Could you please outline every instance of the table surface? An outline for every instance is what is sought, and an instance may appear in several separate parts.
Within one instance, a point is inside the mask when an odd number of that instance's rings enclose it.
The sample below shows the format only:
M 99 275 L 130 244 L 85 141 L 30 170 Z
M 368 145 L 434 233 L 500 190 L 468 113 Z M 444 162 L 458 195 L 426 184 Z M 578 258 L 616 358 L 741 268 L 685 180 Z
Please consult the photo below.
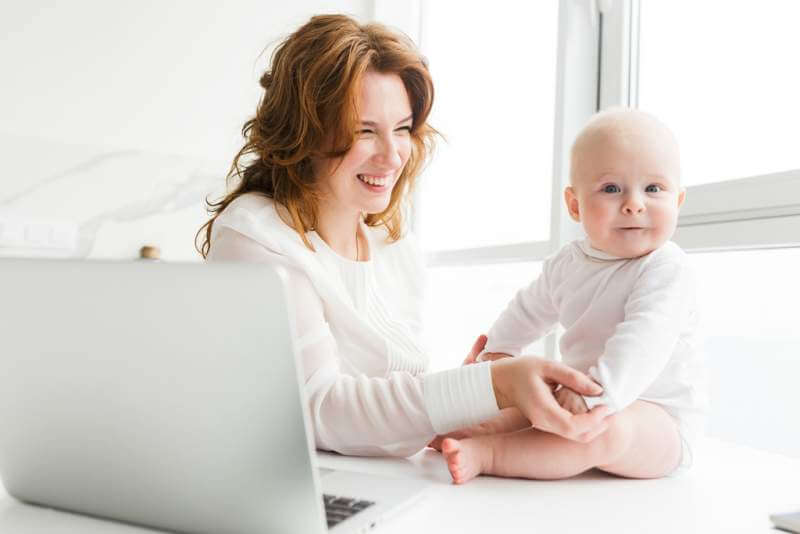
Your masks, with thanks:
M 760 451 L 707 438 L 697 448 L 695 465 L 689 473 L 678 477 L 655 480 L 625 480 L 594 471 L 562 481 L 540 481 L 479 477 L 461 486 L 452 485 L 443 459 L 435 451 L 427 450 L 408 459 L 378 458 L 356 458 L 319 453 L 320 466 L 395 476 L 421 478 L 434 483 L 423 497 L 376 529 L 377 534 L 428 532 L 484 533 L 488 531 L 515 532 L 671 533 L 766 532 L 776 533 L 768 519 L 770 513 L 800 511 L 800 459 Z M 10 497 L 0 486 L 0 533 L 41 534 L 52 532 L 68 534 L 142 534 L 156 531 L 23 504 Z

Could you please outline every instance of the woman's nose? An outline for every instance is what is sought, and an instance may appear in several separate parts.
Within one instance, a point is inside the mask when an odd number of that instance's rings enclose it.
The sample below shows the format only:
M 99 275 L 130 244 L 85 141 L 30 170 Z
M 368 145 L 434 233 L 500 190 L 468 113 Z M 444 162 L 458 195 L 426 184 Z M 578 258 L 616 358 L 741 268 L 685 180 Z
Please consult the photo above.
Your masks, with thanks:
M 378 148 L 378 152 L 374 155 L 374 159 L 381 164 L 392 169 L 399 168 L 402 162 L 398 148 L 398 146 L 393 136 L 387 136 L 389 137 L 382 138 Z
M 622 208 L 623 213 L 630 215 L 637 214 L 641 213 L 645 211 L 645 205 L 639 194 L 628 194 L 625 198 Z

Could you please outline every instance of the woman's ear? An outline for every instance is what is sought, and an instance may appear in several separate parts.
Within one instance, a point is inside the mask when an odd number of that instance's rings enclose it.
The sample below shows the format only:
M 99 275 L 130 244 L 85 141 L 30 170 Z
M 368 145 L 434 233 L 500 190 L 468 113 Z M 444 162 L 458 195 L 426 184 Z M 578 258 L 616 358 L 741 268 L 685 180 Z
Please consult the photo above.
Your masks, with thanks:
M 568 211 L 572 219 L 576 221 L 576 222 L 580 222 L 580 215 L 578 199 L 572 186 L 565 187 L 564 196 L 565 200 Z

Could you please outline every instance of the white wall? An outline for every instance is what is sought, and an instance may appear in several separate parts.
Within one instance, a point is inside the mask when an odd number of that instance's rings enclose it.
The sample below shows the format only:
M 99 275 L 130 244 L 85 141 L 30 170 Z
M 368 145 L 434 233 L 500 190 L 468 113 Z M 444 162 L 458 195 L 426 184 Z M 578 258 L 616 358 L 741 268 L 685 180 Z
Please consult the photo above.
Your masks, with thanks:
M 3 67 L 0 103 L 0 235 L 20 221 L 65 221 L 78 226 L 79 238 L 74 255 L 83 257 L 134 258 L 143 243 L 160 245 L 164 259 L 196 260 L 192 239 L 206 216 L 201 200 L 207 193 L 221 194 L 229 164 L 242 143 L 241 124 L 254 113 L 260 93 L 258 81 L 275 43 L 315 14 L 339 12 L 367 20 L 373 12 L 372 0 L 297 0 L 290 2 L 239 0 L 223 2 L 209 0 L 175 1 L 72 0 L 68 2 L 36 0 L 4 4 L 0 18 L 0 63 Z M 12 253 L 0 244 L 0 255 Z

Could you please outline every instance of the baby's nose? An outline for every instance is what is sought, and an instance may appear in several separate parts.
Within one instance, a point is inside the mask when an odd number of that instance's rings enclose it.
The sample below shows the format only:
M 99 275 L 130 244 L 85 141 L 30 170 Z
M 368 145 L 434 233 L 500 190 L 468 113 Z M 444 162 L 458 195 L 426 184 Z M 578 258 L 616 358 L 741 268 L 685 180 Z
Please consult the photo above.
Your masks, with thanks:
M 625 200 L 623 207 L 623 212 L 627 214 L 637 214 L 642 212 L 645 210 L 645 206 L 641 199 L 636 195 L 629 195 Z

